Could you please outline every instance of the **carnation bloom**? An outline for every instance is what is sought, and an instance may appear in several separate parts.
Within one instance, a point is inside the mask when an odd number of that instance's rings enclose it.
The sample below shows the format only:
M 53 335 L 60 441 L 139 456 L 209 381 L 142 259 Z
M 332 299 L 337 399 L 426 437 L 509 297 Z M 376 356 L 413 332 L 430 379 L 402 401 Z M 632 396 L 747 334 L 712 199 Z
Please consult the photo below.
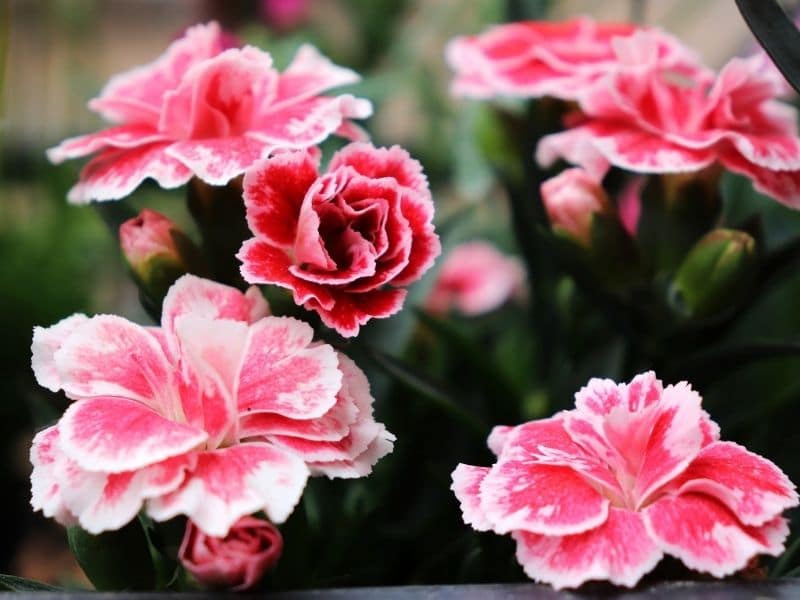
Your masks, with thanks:
M 495 310 L 520 291 L 525 278 L 525 272 L 518 258 L 505 256 L 489 243 L 481 241 L 470 241 L 453 248 L 446 256 L 426 303 L 426 308 L 432 312 L 443 313 L 454 307 L 466 315 L 478 315 Z
M 283 539 L 276 527 L 267 521 L 250 516 L 245 516 L 238 520 L 224 537 L 216 537 L 207 535 L 192 522 L 188 521 L 178 555 L 181 564 L 204 586 L 228 588 L 239 591 L 251 588 L 262 578 L 266 571 L 274 567 L 281 555 L 283 547 Z
M 489 438 L 489 446 L 499 459 L 491 468 L 460 464 L 453 473 L 453 489 L 460 502 L 465 522 L 480 530 L 512 535 L 517 543 L 517 558 L 528 576 L 560 588 L 577 586 L 588 580 L 601 579 L 632 587 L 666 555 L 674 556 L 690 568 L 722 577 L 741 569 L 758 553 L 780 555 L 789 530 L 782 511 L 799 503 L 794 486 L 774 464 L 731 442 L 719 442 L 719 429 L 701 408 L 701 397 L 685 383 L 664 387 L 651 371 L 636 377 L 628 385 L 595 378 L 576 394 L 576 409 L 514 427 L 496 427 Z
M 619 66 L 619 58 L 614 49 L 614 40 L 643 30 L 626 23 L 597 23 L 587 18 L 582 17 L 558 23 L 539 21 L 520 22 L 494 26 L 478 36 L 464 36 L 453 39 L 446 48 L 447 61 L 456 74 L 452 89 L 456 95 L 483 99 L 500 96 L 528 98 L 550 96 L 566 100 L 573 100 L 604 77 L 609 71 Z M 656 41 L 658 62 L 664 67 L 689 74 L 706 72 L 691 52 L 673 37 L 654 29 L 646 29 Z
M 565 170 L 557 176 L 547 180 L 541 186 L 541 198 L 553 228 L 564 233 L 588 248 L 591 242 L 592 222 L 594 215 L 613 212 L 612 206 L 598 179 L 580 167 Z
M 674 173 L 698 171 L 717 162 L 733 172 L 748 176 L 758 190 L 791 207 L 800 208 L 800 140 L 797 133 L 796 110 L 774 99 L 782 91 L 775 77 L 764 72 L 760 56 L 749 59 L 735 58 L 727 64 L 713 83 L 685 76 L 660 68 L 656 59 L 658 42 L 644 32 L 617 41 L 615 48 L 619 56 L 628 66 L 609 73 L 603 84 L 586 90 L 578 99 L 581 113 L 572 117 L 573 128 L 545 137 L 540 141 L 537 152 L 538 161 L 547 167 L 560 157 L 584 167 L 600 178 L 611 165 L 639 173 Z
M 372 399 L 366 379 L 354 363 L 328 345 L 312 342 L 312 327 L 295 319 L 268 316 L 268 307 L 256 287 L 245 292 L 186 274 L 174 284 L 164 300 L 161 327 L 142 327 L 119 317 L 74 315 L 51 327 L 34 329 L 32 366 L 38 383 L 54 392 L 61 390 L 74 401 L 57 424 L 35 435 L 32 450 L 32 506 L 65 524 L 76 522 L 91 533 L 121 528 L 142 509 L 157 522 L 183 513 L 208 535 L 223 537 L 240 517 L 262 510 L 277 524 L 289 517 L 302 492 L 309 474 L 325 474 L 331 477 L 358 477 L 369 473 L 373 464 L 391 450 L 393 437 L 372 416 Z
M 288 68 L 282 74 L 273 67 L 271 55 L 253 47 L 226 48 L 225 37 L 216 23 L 191 27 L 154 62 L 113 77 L 100 94 L 89 103 L 90 108 L 117 125 L 99 132 L 68 139 L 47 153 L 53 163 L 96 153 L 81 173 L 80 180 L 68 194 L 72 202 L 119 199 L 128 195 L 148 176 L 167 189 L 185 184 L 193 175 L 210 184 L 223 185 L 276 148 L 303 148 L 315 145 L 333 133 L 361 138 L 360 130 L 348 120 L 371 115 L 370 102 L 347 95 L 332 97 L 319 95 L 327 89 L 358 81 L 356 73 L 333 64 L 308 45 L 301 46 Z
M 248 223 L 255 237 L 245 242 L 238 256 L 242 262 L 241 275 L 250 283 L 274 284 L 291 289 L 296 303 L 318 313 L 326 325 L 349 337 L 357 334 L 360 326 L 373 318 L 387 317 L 401 309 L 406 293 L 404 287 L 422 276 L 440 252 L 440 244 L 432 223 L 434 208 L 427 181 L 420 164 L 399 147 L 376 148 L 364 142 L 347 146 L 333 156 L 325 174 L 318 174 L 317 155 L 307 151 L 280 153 L 259 163 L 244 176 L 244 194 Z

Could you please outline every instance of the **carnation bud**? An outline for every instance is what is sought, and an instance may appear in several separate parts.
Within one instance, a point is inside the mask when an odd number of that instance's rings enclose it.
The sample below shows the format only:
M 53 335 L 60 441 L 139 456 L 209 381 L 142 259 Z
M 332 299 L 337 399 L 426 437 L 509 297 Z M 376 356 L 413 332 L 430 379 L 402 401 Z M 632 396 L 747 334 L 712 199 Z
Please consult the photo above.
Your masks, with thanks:
M 137 217 L 127 220 L 121 225 L 119 230 L 121 249 L 131 269 L 135 280 L 141 291 L 150 303 L 158 306 L 171 285 L 183 274 L 203 272 L 198 248 L 171 220 L 156 211 L 145 209 Z
M 559 175 L 544 182 L 541 187 L 542 200 L 554 231 L 567 237 L 587 248 L 591 246 L 592 238 L 592 224 L 597 215 L 613 215 L 613 208 L 607 196 L 598 181 L 581 168 L 572 168 L 564 171 Z
M 757 244 L 749 234 L 741 231 L 725 229 L 715 229 L 699 240 L 685 258 L 674 279 L 672 287 L 672 301 L 676 309 L 687 316 L 702 317 L 715 315 L 727 308 L 733 308 L 752 285 L 757 271 Z

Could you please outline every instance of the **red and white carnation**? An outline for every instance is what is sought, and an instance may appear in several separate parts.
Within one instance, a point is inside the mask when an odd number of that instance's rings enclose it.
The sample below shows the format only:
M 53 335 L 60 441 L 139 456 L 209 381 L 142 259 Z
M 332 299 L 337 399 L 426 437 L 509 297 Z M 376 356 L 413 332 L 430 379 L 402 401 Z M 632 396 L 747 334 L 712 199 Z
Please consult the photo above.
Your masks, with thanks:
M 491 468 L 460 464 L 453 473 L 452 488 L 460 502 L 465 522 L 478 530 L 512 535 L 517 542 L 517 558 L 528 576 L 558 588 L 575 587 L 589 580 L 608 580 L 615 584 L 632 587 L 666 555 L 674 556 L 688 567 L 721 578 L 741 569 L 757 554 L 780 555 L 789 529 L 781 513 L 799 503 L 795 487 L 774 464 L 734 443 L 720 441 L 718 427 L 701 408 L 701 398 L 686 382 L 664 387 L 651 371 L 634 378 L 628 385 L 594 378 L 576 394 L 576 408 L 515 427 L 495 427 L 487 443 L 499 459 Z
M 55 426 L 36 434 L 31 452 L 32 507 L 63 523 L 77 523 L 91 534 L 121 528 L 142 510 L 159 522 L 183 514 L 207 535 L 221 537 L 242 517 L 263 510 L 272 522 L 283 523 L 298 502 L 309 476 L 358 477 L 368 474 L 377 460 L 392 450 L 393 436 L 372 417 L 372 398 L 366 378 L 354 363 L 327 344 L 313 342 L 312 327 L 296 319 L 269 316 L 267 305 L 256 287 L 245 292 L 186 274 L 174 284 L 164 300 L 161 327 L 143 327 L 119 317 L 74 315 L 51 327 L 34 329 L 32 366 L 38 383 L 54 392 L 61 390 L 74 401 Z

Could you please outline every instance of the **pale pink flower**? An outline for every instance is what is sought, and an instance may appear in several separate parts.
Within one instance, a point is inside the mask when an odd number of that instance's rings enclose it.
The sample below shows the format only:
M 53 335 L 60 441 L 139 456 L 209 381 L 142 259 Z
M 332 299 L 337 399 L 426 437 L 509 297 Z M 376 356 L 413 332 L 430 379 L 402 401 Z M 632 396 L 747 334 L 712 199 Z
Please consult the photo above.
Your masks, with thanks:
M 275 566 L 281 555 L 283 547 L 283 539 L 277 528 L 270 522 L 250 516 L 245 516 L 238 520 L 223 537 L 208 536 L 192 522 L 188 521 L 178 555 L 181 564 L 203 585 L 214 588 L 229 588 L 236 591 L 248 590 L 257 584 L 266 572 Z
M 564 170 L 557 176 L 547 180 L 541 186 L 541 198 L 553 228 L 568 235 L 585 246 L 589 246 L 591 241 L 591 226 L 594 215 L 613 212 L 613 208 L 598 179 L 580 167 Z
M 630 66 L 609 73 L 603 83 L 588 90 L 579 97 L 581 116 L 571 118 L 574 128 L 542 138 L 537 149 L 538 161 L 547 167 L 560 157 L 584 167 L 600 178 L 612 166 L 640 173 L 676 173 L 697 171 L 718 162 L 731 171 L 748 176 L 758 190 L 791 207 L 800 208 L 800 142 L 797 131 L 797 110 L 774 99 L 782 92 L 775 77 L 765 73 L 759 57 L 730 60 L 713 83 L 659 69 L 653 58 L 657 42 L 642 32 L 628 38 L 616 40 L 615 49 Z
M 186 274 L 173 285 L 163 303 L 161 327 L 142 327 L 119 317 L 74 315 L 49 328 L 34 329 L 32 366 L 38 383 L 54 392 L 61 390 L 74 401 L 56 425 L 36 434 L 32 449 L 32 506 L 63 523 L 76 522 L 91 533 L 121 528 L 142 509 L 157 522 L 183 513 L 208 535 L 223 537 L 240 517 L 262 510 L 277 524 L 289 517 L 311 473 L 332 477 L 357 477 L 368 474 L 376 460 L 391 451 L 393 437 L 372 416 L 372 399 L 365 376 L 354 363 L 328 345 L 312 342 L 312 327 L 296 319 L 268 316 L 268 307 L 256 287 L 245 292 Z
M 134 268 L 157 256 L 165 256 L 180 261 L 181 252 L 177 245 L 174 233 L 178 228 L 169 218 L 151 209 L 143 209 L 138 216 L 125 221 L 119 228 L 120 245 L 123 253 L 128 261 Z
M 97 153 L 82 171 L 79 182 L 68 194 L 72 202 L 119 199 L 128 195 L 148 176 L 166 189 L 184 185 L 193 175 L 212 185 L 223 185 L 277 148 L 309 148 L 335 133 L 356 139 L 364 135 L 349 119 L 369 117 L 372 104 L 351 95 L 321 96 L 327 89 L 356 82 L 359 78 L 355 72 L 334 65 L 310 45 L 303 45 L 282 74 L 273 67 L 271 55 L 254 47 L 228 48 L 222 32 L 216 23 L 191 27 L 154 62 L 113 77 L 99 96 L 88 103 L 91 109 L 118 125 L 98 132 L 65 140 L 47 153 L 53 163 Z
M 690 74 L 707 72 L 695 56 L 676 39 L 657 29 L 642 29 L 627 23 L 598 23 L 588 18 L 582 17 L 562 22 L 531 21 L 497 25 L 478 35 L 457 37 L 450 42 L 446 49 L 447 61 L 456 74 L 451 88 L 456 95 L 483 99 L 501 96 L 528 98 L 550 96 L 566 100 L 573 100 L 604 78 L 610 70 L 620 67 L 620 59 L 613 46 L 616 39 L 630 36 L 638 31 L 648 31 L 656 41 L 656 58 L 663 67 Z
M 406 295 L 405 286 L 417 280 L 429 269 L 440 252 L 440 243 L 432 222 L 434 207 L 427 180 L 420 164 L 399 147 L 377 148 L 365 143 L 349 144 L 333 156 L 324 175 L 319 173 L 316 155 L 303 151 L 278 154 L 258 164 L 247 172 L 244 181 L 244 196 L 249 226 L 255 237 L 245 242 L 238 255 L 243 264 L 241 270 L 244 279 L 250 283 L 275 284 L 292 290 L 295 303 L 318 313 L 325 324 L 347 337 L 355 336 L 361 326 L 371 319 L 388 317 L 401 309 Z
M 780 555 L 789 529 L 781 512 L 798 504 L 795 487 L 774 464 L 731 442 L 719 441 L 719 428 L 701 408 L 701 398 L 686 382 L 664 388 L 652 372 L 636 376 L 628 385 L 595 378 L 575 395 L 577 408 L 515 427 L 495 427 L 487 442 L 499 460 L 490 468 L 460 464 L 454 472 L 452 488 L 460 502 L 464 520 L 478 530 L 512 535 L 517 543 L 517 558 L 528 576 L 559 588 L 578 586 L 589 580 L 605 580 L 631 588 L 667 554 L 675 557 L 691 568 L 721 578 L 743 568 L 756 554 Z
M 437 313 L 445 313 L 454 308 L 466 315 L 475 316 L 495 310 L 521 291 L 525 278 L 525 271 L 518 258 L 506 256 L 489 243 L 481 241 L 471 241 L 456 246 L 446 256 L 425 305 L 428 310 Z

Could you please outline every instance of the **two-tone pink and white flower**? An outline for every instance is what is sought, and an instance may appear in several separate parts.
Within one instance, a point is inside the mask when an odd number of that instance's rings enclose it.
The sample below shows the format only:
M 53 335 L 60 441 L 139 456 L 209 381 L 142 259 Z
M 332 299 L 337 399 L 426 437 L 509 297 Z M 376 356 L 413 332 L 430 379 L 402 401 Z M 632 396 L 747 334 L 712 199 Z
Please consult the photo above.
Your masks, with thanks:
M 779 555 L 789 531 L 781 512 L 799 503 L 795 487 L 774 464 L 731 442 L 719 441 L 719 429 L 702 409 L 700 396 L 685 383 L 664 387 L 652 372 L 636 376 L 628 385 L 595 378 L 576 394 L 576 408 L 543 420 L 533 421 L 514 427 L 496 427 L 489 438 L 489 447 L 499 458 L 491 468 L 461 464 L 454 470 L 452 487 L 461 504 L 465 522 L 480 530 L 512 535 L 517 543 L 517 558 L 528 576 L 558 588 L 575 587 L 589 580 L 608 580 L 615 584 L 632 587 L 667 554 L 679 559 L 688 567 L 720 578 L 741 569 L 757 554 Z
M 401 309 L 406 295 L 406 286 L 422 277 L 440 253 L 440 243 L 433 224 L 434 207 L 427 180 L 420 164 L 399 147 L 377 148 L 365 143 L 354 143 L 334 154 L 324 175 L 318 172 L 318 155 L 304 151 L 280 153 L 263 161 L 247 172 L 244 179 L 244 195 L 248 224 L 255 237 L 245 242 L 238 255 L 243 278 L 250 283 L 278 285 L 292 290 L 295 302 L 318 313 L 325 324 L 344 336 L 353 337 L 369 319 L 388 317 Z
M 217 23 L 191 27 L 154 62 L 113 77 L 99 96 L 89 103 L 90 108 L 117 125 L 99 132 L 68 139 L 48 151 L 49 159 L 54 162 L 96 154 L 81 172 L 80 180 L 69 193 L 70 201 L 112 200 L 127 196 L 148 177 L 166 189 L 185 185 L 193 175 L 212 185 L 223 185 L 277 148 L 310 148 L 334 133 L 356 139 L 364 136 L 350 120 L 368 117 L 372 109 L 369 101 L 348 95 L 322 96 L 325 90 L 355 82 L 360 78 L 353 71 L 334 65 L 310 45 L 303 45 L 283 73 L 275 69 L 270 55 L 254 47 L 230 48 Z
M 183 513 L 208 535 L 223 537 L 239 518 L 263 510 L 272 522 L 284 522 L 300 498 L 309 475 L 324 474 L 333 477 L 358 477 L 369 473 L 376 460 L 391 451 L 393 437 L 372 417 L 372 400 L 366 378 L 354 363 L 328 345 L 313 342 L 311 326 L 294 319 L 268 316 L 268 307 L 256 287 L 245 292 L 186 274 L 174 284 L 164 300 L 161 327 L 143 327 L 119 317 L 74 315 L 51 327 L 34 329 L 32 364 L 38 383 L 54 392 L 61 390 L 74 401 L 55 426 L 36 434 L 31 452 L 32 507 L 63 523 L 77 523 L 91 533 L 121 528 L 142 510 L 159 522 Z
M 628 23 L 599 23 L 583 16 L 562 22 L 530 21 L 497 25 L 478 35 L 458 37 L 450 41 L 446 49 L 447 62 L 456 74 L 451 88 L 457 96 L 485 99 L 501 96 L 528 98 L 549 96 L 565 100 L 574 100 L 605 78 L 609 72 L 624 66 L 615 48 L 616 40 L 628 37 L 639 31 L 646 31 L 656 40 L 655 57 L 663 68 L 687 74 L 707 74 L 707 70 L 699 63 L 694 54 L 673 37 L 659 30 L 650 28 L 644 29 Z
M 518 258 L 506 256 L 490 243 L 481 241 L 471 241 L 456 246 L 445 257 L 432 289 L 425 303 L 427 309 L 436 313 L 445 313 L 454 308 L 463 314 L 473 316 L 483 314 L 497 309 L 513 297 L 521 293 L 526 277 L 524 268 Z
M 602 85 L 589 89 L 578 98 L 581 113 L 571 117 L 572 128 L 543 138 L 537 149 L 538 162 L 547 167 L 561 157 L 585 168 L 600 178 L 612 166 L 639 173 L 677 173 L 698 171 L 716 163 L 751 179 L 756 189 L 793 208 L 800 208 L 800 140 L 795 109 L 776 100 L 782 91 L 777 79 L 764 71 L 761 57 L 732 59 L 713 82 L 677 74 L 659 68 L 654 56 L 657 42 L 646 34 L 639 33 L 618 41 L 614 48 L 631 67 L 610 72 Z

